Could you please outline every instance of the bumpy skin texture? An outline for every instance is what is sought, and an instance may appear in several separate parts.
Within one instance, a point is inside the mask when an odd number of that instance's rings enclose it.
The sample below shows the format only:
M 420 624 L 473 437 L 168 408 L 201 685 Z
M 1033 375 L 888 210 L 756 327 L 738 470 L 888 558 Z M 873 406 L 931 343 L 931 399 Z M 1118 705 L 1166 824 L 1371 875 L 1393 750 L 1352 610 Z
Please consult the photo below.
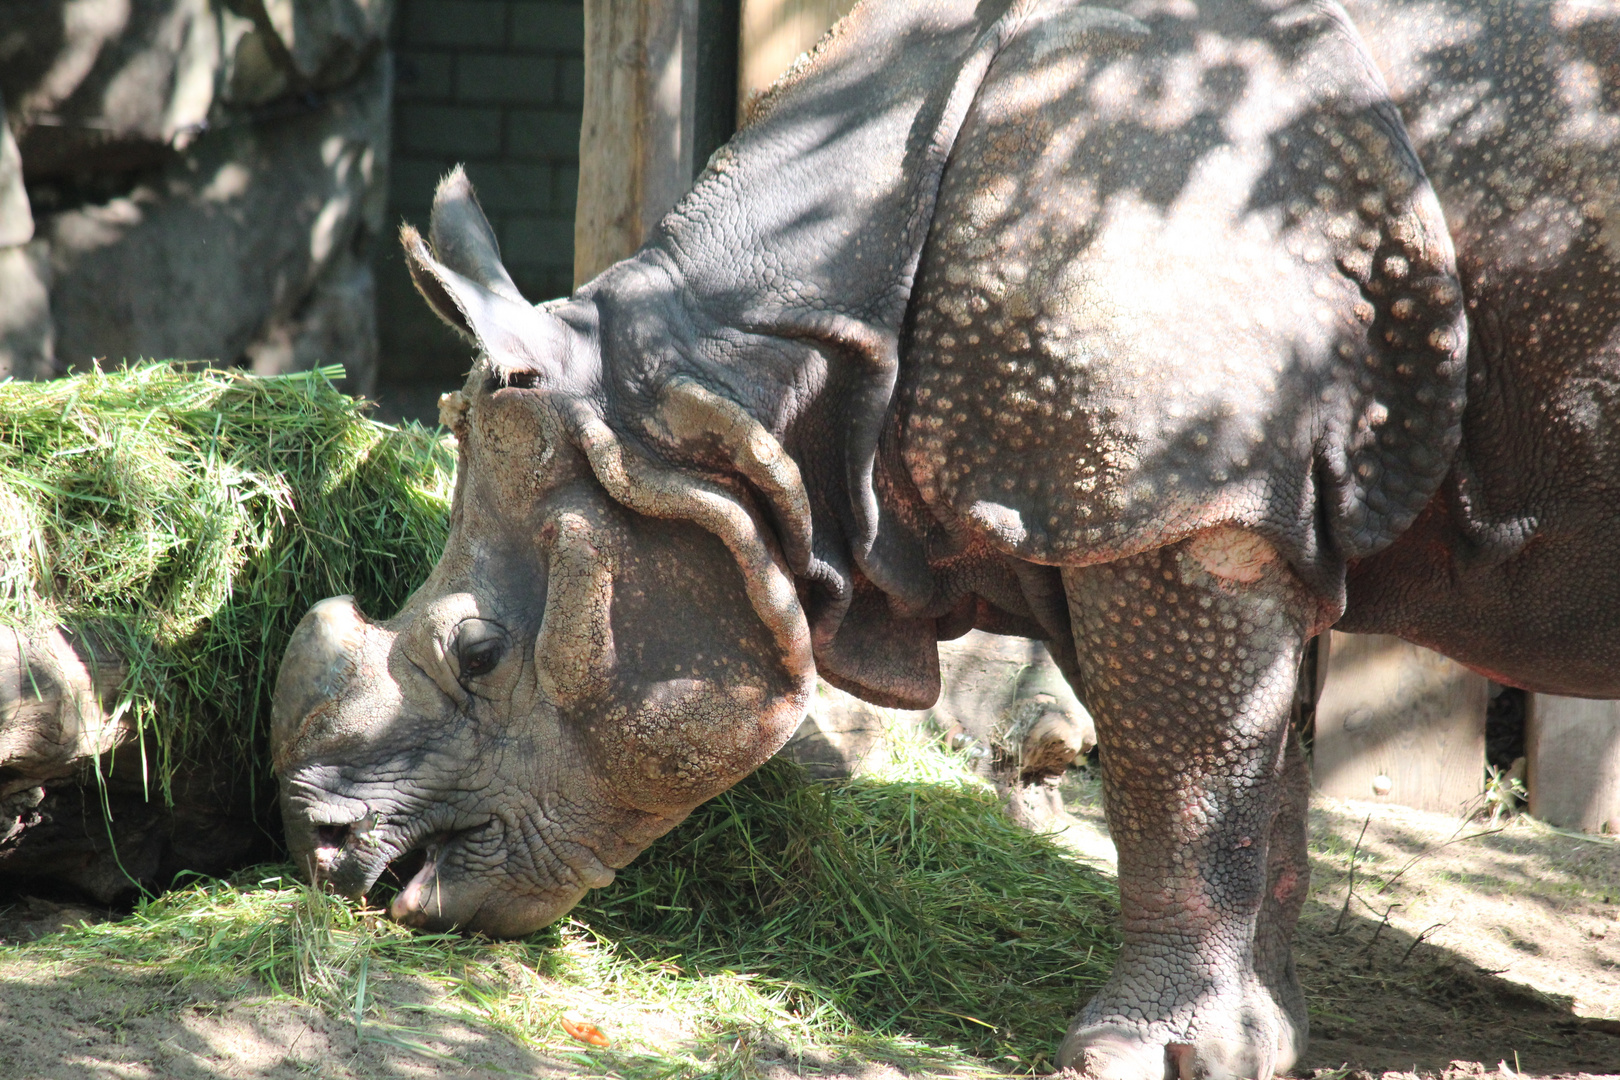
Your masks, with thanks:
M 1119 849 L 1124 942 L 1112 977 L 1074 1020 L 1058 1061 L 1095 1076 L 1153 1075 L 1172 1061 L 1184 1076 L 1266 1076 L 1291 1066 L 1305 1039 L 1308 1013 L 1285 949 L 1307 888 L 1298 800 L 1303 761 L 1285 752 L 1294 684 L 1304 636 L 1317 625 L 1323 606 L 1268 544 L 1250 532 L 1226 529 L 1113 562 L 1064 571 L 1087 701 L 1109 719 L 1099 729 L 1109 824 Z
M 1352 567 L 1345 629 L 1395 633 L 1447 653 L 1500 681 L 1550 693 L 1620 697 L 1620 335 L 1620 3 L 1568 4 L 1549 0 L 1418 3 L 1407 0 L 1354 0 L 1350 7 L 1386 77 L 1444 207 L 1456 245 L 1469 318 L 1468 395 L 1460 450 L 1440 496 L 1395 546 Z
M 1439 210 L 1350 26 L 1329 6 L 1236 4 L 1189 17 L 1178 8 L 1145 9 L 1141 20 L 1057 7 L 1028 23 L 998 59 L 962 128 L 919 277 L 906 389 L 904 453 L 924 499 L 1021 558 L 1070 565 L 1119 558 L 1221 524 L 1240 524 L 1266 535 L 1322 593 L 1337 594 L 1345 560 L 1383 547 L 1415 518 L 1447 468 L 1463 394 L 1461 299 Z
M 1616 296 L 1604 225 L 1614 170 L 1583 166 L 1577 217 L 1544 215 L 1524 184 L 1585 144 L 1600 165 L 1609 144 L 1602 64 L 1536 75 L 1542 52 L 1508 54 L 1512 75 L 1595 103 L 1543 159 L 1491 110 L 1436 168 L 1497 161 L 1458 204 L 1470 277 L 1473 343 L 1441 209 L 1371 58 L 1341 8 L 1330 2 L 1215 0 L 1209 3 L 925 0 L 862 5 L 767 99 L 640 251 L 563 301 L 530 307 L 501 266 L 493 234 L 459 172 L 440 185 L 429 238 L 403 233 L 418 289 L 483 355 L 444 409 L 463 450 L 451 539 L 441 565 L 400 616 L 372 624 L 341 597 L 314 608 L 290 646 L 277 692 L 274 740 L 291 843 L 315 875 L 361 893 L 401 854 L 425 849 L 428 861 L 394 907 L 407 921 L 516 935 L 554 918 L 698 802 L 746 774 L 788 735 L 813 670 L 874 702 L 925 707 L 938 692 L 937 641 L 975 628 L 1044 638 L 1097 720 L 1119 853 L 1126 947 L 1109 983 L 1077 1018 L 1060 1054 L 1082 1074 L 1125 1078 L 1263 1075 L 1295 1060 L 1307 1031 L 1288 946 L 1307 886 L 1304 758 L 1286 739 L 1287 704 L 1302 643 L 1342 613 L 1349 570 L 1353 613 L 1448 650 L 1449 595 L 1494 542 L 1479 508 L 1514 508 L 1515 455 L 1529 455 L 1539 531 L 1502 572 L 1522 610 L 1591 602 L 1559 576 L 1586 550 L 1613 579 L 1616 541 L 1585 532 L 1613 519 L 1612 455 L 1601 435 L 1619 384 L 1604 337 L 1553 298 Z M 1614 610 L 1557 684 L 1567 692 L 1613 693 Z M 1471 664 L 1508 672 L 1521 641 L 1471 627 L 1455 640 Z M 1563 222 L 1576 230 L 1579 277 L 1538 278 Z M 1611 38 L 1583 29 L 1582 47 L 1612 58 Z M 1453 585 L 1413 580 L 1440 568 Z

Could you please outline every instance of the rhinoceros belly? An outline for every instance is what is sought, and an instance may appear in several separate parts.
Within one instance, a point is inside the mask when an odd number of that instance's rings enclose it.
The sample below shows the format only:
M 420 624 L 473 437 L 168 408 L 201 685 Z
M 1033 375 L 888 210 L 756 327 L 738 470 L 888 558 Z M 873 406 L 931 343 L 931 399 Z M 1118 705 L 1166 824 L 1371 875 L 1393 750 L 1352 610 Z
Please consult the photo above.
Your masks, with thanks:
M 1396 546 L 1352 571 L 1347 627 L 1394 632 L 1433 646 L 1505 681 L 1559 694 L 1620 695 L 1620 2 L 1547 0 L 1352 0 L 1348 8 L 1365 34 L 1442 204 L 1455 242 L 1471 335 L 1469 398 L 1455 470 L 1443 497 Z

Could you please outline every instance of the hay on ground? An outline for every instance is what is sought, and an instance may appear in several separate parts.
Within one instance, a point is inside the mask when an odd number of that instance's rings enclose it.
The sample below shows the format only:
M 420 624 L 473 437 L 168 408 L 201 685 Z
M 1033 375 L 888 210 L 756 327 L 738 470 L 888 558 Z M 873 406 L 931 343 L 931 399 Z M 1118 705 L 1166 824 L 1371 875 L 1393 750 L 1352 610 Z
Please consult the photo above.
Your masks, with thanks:
M 154 753 L 152 776 L 165 792 L 176 771 L 207 758 L 223 773 L 262 783 L 266 777 L 269 702 L 276 666 L 292 628 L 312 602 L 349 592 L 373 615 L 389 615 L 429 573 L 447 534 L 454 455 L 437 434 L 413 425 L 395 429 L 367 419 L 362 405 L 334 388 L 340 367 L 265 379 L 227 370 L 147 363 L 50 382 L 0 382 L 0 624 L 69 627 L 113 648 L 131 667 L 119 703 Z
M 1046 1072 L 1069 1017 L 1105 979 L 1117 948 L 1114 885 L 1054 840 L 1013 826 L 990 791 L 962 770 L 953 778 L 878 777 L 833 784 L 808 783 L 796 766 L 778 760 L 704 807 L 622 872 L 612 887 L 592 893 L 567 922 L 518 941 L 413 933 L 349 902 L 297 885 L 288 867 L 259 867 L 228 882 L 202 882 L 144 902 L 127 918 L 0 950 L 84 966 L 105 963 L 160 970 L 181 981 L 251 977 L 254 985 L 309 1001 L 383 1039 L 420 1021 L 390 1002 L 390 978 L 428 979 L 443 989 L 437 1008 L 506 1032 L 524 1043 L 576 1058 L 590 1075 L 751 1080 L 763 1074 L 762 1060 L 881 1060 L 945 1076 Z M 559 1020 L 568 1011 L 602 1024 L 613 1045 L 597 1051 L 570 1040 Z
M 143 900 L 132 916 L 21 947 L 74 962 L 152 965 L 184 978 L 254 976 L 259 985 L 317 1002 L 386 1038 L 405 1029 L 375 988 L 387 976 L 427 976 L 445 988 L 444 1006 L 555 1050 L 569 1047 L 592 1071 L 618 1075 L 752 1077 L 764 1047 L 937 1065 L 955 1073 L 1043 1069 L 1070 1013 L 1104 979 L 1115 949 L 1113 886 L 1051 841 L 1013 826 L 988 790 L 939 747 L 919 744 L 881 776 L 831 786 L 808 783 L 794 766 L 777 762 L 700 809 L 578 909 L 572 921 L 517 943 L 412 933 L 348 903 L 296 884 L 286 868 L 265 869 Z M 434 433 L 376 425 L 332 386 L 333 370 L 269 379 L 151 364 L 42 384 L 0 383 L 0 621 L 92 628 L 133 663 L 124 702 L 160 749 L 159 778 L 202 754 L 225 754 L 262 773 L 273 671 L 292 626 L 314 600 L 351 591 L 371 614 L 392 612 L 427 574 L 444 541 L 454 457 Z M 614 1048 L 584 1051 L 561 1032 L 559 1015 L 581 1005 L 614 1019 Z M 677 1048 L 654 1026 L 638 1036 L 635 1017 L 670 1019 L 692 1038 Z

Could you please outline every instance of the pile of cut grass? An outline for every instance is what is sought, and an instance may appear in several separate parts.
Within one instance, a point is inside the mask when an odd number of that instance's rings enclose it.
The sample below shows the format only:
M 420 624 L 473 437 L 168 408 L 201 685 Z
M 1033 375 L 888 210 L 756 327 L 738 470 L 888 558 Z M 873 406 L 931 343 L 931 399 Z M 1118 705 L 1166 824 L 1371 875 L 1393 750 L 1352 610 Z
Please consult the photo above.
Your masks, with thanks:
M 561 925 L 517 943 L 410 932 L 359 907 L 298 885 L 287 868 L 259 868 L 225 882 L 202 881 L 142 901 L 132 915 L 6 951 L 66 961 L 158 968 L 181 978 L 238 981 L 321 1005 L 371 1038 L 411 1044 L 412 1006 L 389 1002 L 387 980 L 425 977 L 442 991 L 435 1006 L 612 1075 L 748 1077 L 770 1053 L 888 1061 L 957 1075 L 1044 1069 L 1072 1011 L 1105 976 L 1114 952 L 1114 888 L 1053 841 L 1013 827 L 989 792 L 938 745 L 919 743 L 892 757 L 885 774 L 838 785 L 809 784 L 793 766 L 777 762 L 697 811 Z M 146 365 L 44 384 L 0 384 L 0 604 L 0 621 L 70 626 L 95 633 L 132 662 L 124 703 L 160 750 L 158 777 L 204 754 L 236 760 L 261 776 L 271 679 L 288 632 L 312 601 L 349 591 L 374 615 L 391 612 L 429 571 L 444 540 L 453 456 L 432 433 L 376 425 L 332 386 L 333 370 L 274 379 Z M 607 1029 L 614 1045 L 596 1050 L 570 1040 L 559 1022 L 565 1010 L 584 1013 Z
M 989 791 L 937 754 L 928 774 L 901 772 L 839 784 L 810 784 L 794 766 L 776 762 L 696 812 L 560 925 L 518 942 L 411 933 L 365 910 L 298 885 L 285 868 L 262 868 L 226 882 L 202 882 L 144 902 L 124 920 L 78 928 L 16 950 L 78 965 L 128 963 L 198 980 L 241 979 L 321 1005 L 374 1040 L 419 1044 L 435 1010 L 501 1030 L 522 1043 L 576 1059 L 594 1075 L 739 1078 L 758 1075 L 762 1059 L 887 1062 L 946 1075 L 1045 1071 L 1069 1017 L 1105 976 L 1115 951 L 1113 886 L 1053 840 L 1012 826 Z M 390 978 L 428 979 L 440 992 L 432 1006 L 391 1004 Z M 559 1021 L 571 1011 L 600 1024 L 613 1044 L 600 1050 L 570 1040 Z
M 270 693 L 277 663 L 293 626 L 312 602 L 350 592 L 371 615 L 389 615 L 429 572 L 446 538 L 454 456 L 437 435 L 414 425 L 394 429 L 368 420 L 359 403 L 335 389 L 340 367 L 267 379 L 219 369 L 145 363 L 46 382 L 0 382 L 0 624 L 67 627 L 115 650 L 132 669 L 117 703 L 155 753 L 152 771 L 165 792 L 177 770 L 207 759 L 224 775 L 264 781 Z
M 952 1043 L 979 1057 L 1032 1067 L 1052 1051 L 1070 1016 L 1107 975 L 1114 955 L 1115 887 L 1052 840 L 1015 826 L 989 789 L 965 776 L 916 776 L 916 763 L 929 764 L 927 749 L 904 756 L 886 776 L 833 785 L 806 783 L 792 766 L 772 765 L 707 805 L 619 875 L 613 887 L 590 894 L 577 917 L 643 960 L 671 956 L 698 971 L 738 968 L 787 980 L 873 1032 L 899 1028 L 931 1041 Z

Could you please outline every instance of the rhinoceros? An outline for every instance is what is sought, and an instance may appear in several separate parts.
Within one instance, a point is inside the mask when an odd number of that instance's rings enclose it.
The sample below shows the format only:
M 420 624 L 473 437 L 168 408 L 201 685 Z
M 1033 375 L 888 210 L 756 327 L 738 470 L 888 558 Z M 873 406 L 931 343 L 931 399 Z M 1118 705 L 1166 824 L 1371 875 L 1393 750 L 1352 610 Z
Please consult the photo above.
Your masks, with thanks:
M 272 733 L 290 847 L 318 878 L 358 895 L 394 860 L 422 861 L 389 910 L 408 924 L 517 936 L 555 919 L 693 808 L 764 761 L 795 727 L 816 673 L 875 704 L 924 707 L 938 694 L 937 643 L 973 628 L 1045 639 L 1096 720 L 1119 867 L 1124 942 L 1111 978 L 1072 1021 L 1058 1059 L 1086 1076 L 1268 1076 L 1298 1059 L 1308 1026 L 1289 946 L 1306 889 L 1304 757 L 1287 724 L 1302 648 L 1325 627 L 1399 633 L 1517 686 L 1569 695 L 1620 696 L 1620 133 L 1616 7 L 1596 4 L 1356 0 L 1356 20 L 1332 0 L 936 1 L 861 5 L 767 95 L 638 252 L 563 299 L 533 306 L 515 289 L 465 176 L 453 172 L 438 189 L 428 236 L 401 234 L 419 291 L 479 352 L 465 387 L 441 403 L 461 456 L 451 535 L 438 567 L 398 615 L 380 622 L 339 596 L 311 609 L 285 654 Z

